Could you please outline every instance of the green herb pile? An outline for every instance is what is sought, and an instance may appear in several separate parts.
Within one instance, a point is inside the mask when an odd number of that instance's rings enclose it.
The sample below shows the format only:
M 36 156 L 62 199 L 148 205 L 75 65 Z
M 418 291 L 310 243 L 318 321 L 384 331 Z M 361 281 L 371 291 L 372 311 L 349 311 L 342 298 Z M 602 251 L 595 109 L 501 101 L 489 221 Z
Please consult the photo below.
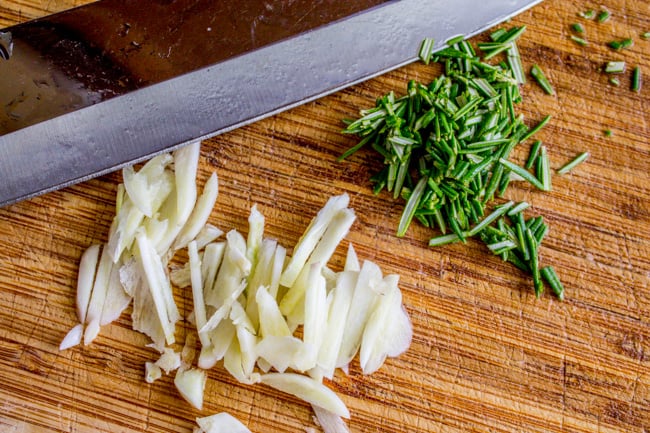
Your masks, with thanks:
M 545 281 L 559 299 L 564 299 L 564 289 L 553 268 L 539 266 L 538 249 L 549 229 L 541 216 L 525 218 L 523 213 L 529 204 L 509 202 L 494 207 L 488 213 L 488 207 L 495 197 L 503 197 L 510 180 L 525 180 L 540 190 L 551 191 L 551 171 L 546 147 L 539 141 L 533 142 L 527 163 L 522 167 L 510 161 L 509 157 L 513 149 L 530 138 L 550 120 L 549 115 L 531 128 L 525 124 L 522 115 L 516 114 L 515 105 L 521 101 L 519 87 L 525 80 L 516 41 L 526 28 L 516 27 L 510 30 L 501 29 L 491 35 L 492 41 L 478 45 L 488 59 L 504 52 L 506 60 L 493 66 L 479 57 L 468 41 L 455 39 L 440 51 L 432 52 L 433 40 L 424 40 L 419 56 L 425 63 L 436 62 L 443 64 L 444 72 L 429 84 L 409 81 L 405 96 L 397 97 L 391 92 L 377 99 L 375 108 L 360 111 L 360 119 L 348 122 L 344 133 L 357 135 L 361 141 L 342 155 L 340 159 L 346 158 L 367 144 L 382 156 L 386 166 L 371 178 L 376 195 L 385 189 L 406 202 L 397 231 L 397 236 L 404 236 L 413 218 L 427 227 L 436 228 L 441 234 L 430 239 L 429 246 L 436 246 L 478 238 L 486 244 L 488 249 L 532 275 L 536 296 L 542 295 Z M 586 158 L 586 154 L 563 168 L 565 173 Z M 552 92 L 550 84 L 543 78 L 545 91 Z M 536 68 L 535 74 L 542 76 L 540 69 Z

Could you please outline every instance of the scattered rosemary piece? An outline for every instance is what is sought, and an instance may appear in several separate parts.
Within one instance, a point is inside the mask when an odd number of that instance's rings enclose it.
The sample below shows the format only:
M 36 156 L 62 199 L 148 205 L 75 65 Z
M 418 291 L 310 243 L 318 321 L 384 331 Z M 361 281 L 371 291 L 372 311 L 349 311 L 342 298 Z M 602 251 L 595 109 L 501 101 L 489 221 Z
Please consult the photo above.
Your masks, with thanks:
M 650 39 L 650 32 L 645 32 L 641 34 L 641 38 L 645 39 L 647 39 L 645 40 Z
M 573 159 L 569 162 L 557 170 L 557 174 L 562 175 L 567 173 L 583 162 L 589 157 L 589 153 L 587 152 L 583 152 L 578 155 Z
M 611 61 L 606 63 L 604 71 L 609 74 L 614 74 L 623 73 L 625 70 L 625 66 L 626 66 L 624 61 Z
M 596 15 L 596 14 L 595 10 L 591 9 L 584 11 L 579 13 L 579 16 L 586 19 L 593 19 Z
M 620 40 L 614 40 L 607 43 L 607 45 L 611 48 L 615 50 L 619 50 L 631 47 L 633 45 L 633 41 L 630 37 L 626 39 Z
M 461 42 L 465 39 L 465 36 L 463 35 L 458 35 L 454 37 L 453 37 L 446 41 L 446 44 L 449 46 L 453 46 Z
M 606 137 L 610 137 L 614 134 L 613 133 L 610 129 L 605 129 L 603 132 L 604 136 Z
M 419 205 L 427 183 L 427 177 L 422 177 L 412 192 L 410 192 L 408 200 L 399 223 L 397 234 L 398 237 L 403 237 L 405 234 L 414 216 Z
M 564 298 L 564 288 L 553 267 L 548 266 L 541 269 L 540 272 L 541 275 L 547 282 L 556 296 L 561 300 L 565 299 Z
M 588 41 L 580 37 L 573 35 L 571 35 L 570 38 L 577 44 L 581 46 L 585 46 L 589 45 Z
M 468 232 L 468 236 L 474 236 L 480 233 L 488 226 L 510 210 L 514 204 L 512 201 L 500 206 L 473 228 Z
M 524 168 L 528 169 L 532 168 L 535 164 L 536 160 L 538 157 L 542 142 L 538 140 L 534 142 L 530 149 L 529 157 L 528 158 L 526 164 L 525 163 Z
M 482 239 L 489 250 L 534 276 L 537 293 L 540 282 L 536 250 L 548 230 L 540 217 L 524 220 L 523 213 L 529 204 L 511 202 L 488 209 L 494 198 L 503 196 L 511 180 L 527 180 L 540 189 L 550 189 L 550 173 L 546 172 L 541 181 L 525 169 L 509 161 L 510 154 L 515 147 L 530 138 L 550 121 L 549 115 L 530 128 L 514 108 L 522 99 L 519 86 L 525 79 L 516 42 L 526 27 L 515 27 L 508 30 L 500 29 L 491 34 L 491 40 L 477 45 L 484 54 L 483 59 L 477 55 L 472 46 L 461 37 L 451 39 L 444 47 L 433 53 L 433 41 L 427 38 L 420 47 L 419 56 L 423 62 L 434 62 L 443 66 L 443 73 L 428 83 L 408 82 L 404 96 L 397 96 L 391 92 L 377 99 L 375 107 L 360 111 L 358 120 L 348 121 L 344 133 L 357 135 L 360 141 L 338 159 L 345 159 L 363 147 L 371 147 L 384 161 L 385 167 L 371 177 L 375 195 L 386 189 L 394 198 L 401 198 L 405 204 L 397 229 L 397 237 L 404 236 L 413 220 L 439 232 L 428 240 L 431 247 L 461 242 L 473 237 Z M 509 219 L 521 221 L 519 231 L 523 234 L 527 228 L 536 247 L 532 251 L 516 238 L 516 230 L 508 224 Z M 485 58 L 505 53 L 507 61 L 493 65 L 485 62 Z
M 551 191 L 552 189 L 550 162 L 547 152 L 546 146 L 542 146 L 539 157 L 540 165 L 540 172 L 538 176 L 541 181 L 544 191 Z
M 534 127 L 531 129 L 524 135 L 520 138 L 520 142 L 524 142 L 525 141 L 536 133 L 540 130 L 550 121 L 551 117 L 552 116 L 548 115 Z
M 641 80 L 641 70 L 639 66 L 636 66 L 633 71 L 632 75 L 631 86 L 631 90 L 635 92 L 640 92 L 641 88 L 642 81 Z
M 552 95 L 555 93 L 552 86 L 539 66 L 535 64 L 531 68 L 531 74 L 535 79 L 540 86 L 547 94 Z
M 460 238 L 455 234 L 449 234 L 445 235 L 442 235 L 437 237 L 431 238 L 428 244 L 428 245 L 432 247 L 436 246 L 440 246 L 460 241 Z
M 529 262 L 533 279 L 535 293 L 536 297 L 540 297 L 543 291 L 543 286 L 540 274 L 539 264 L 538 257 L 538 245 L 536 240 L 530 228 L 526 228 L 524 233 L 526 246 L 529 252 L 531 258 Z
M 512 172 L 519 176 L 532 185 L 541 190 L 545 190 L 543 183 L 536 177 L 522 167 L 502 158 L 498 162 L 504 166 Z
M 511 72 L 519 84 L 525 83 L 525 75 L 516 41 L 526 30 L 526 25 L 519 27 L 514 27 L 507 31 L 497 31 L 491 34 L 491 38 L 494 42 L 483 43 L 479 43 L 478 47 L 485 53 L 484 60 L 488 60 L 499 53 L 506 52 L 508 64 Z
M 597 14 L 596 19 L 599 23 L 603 23 L 607 21 L 608 21 L 611 16 L 611 13 L 608 11 L 603 9 Z
M 579 23 L 575 23 L 571 24 L 571 29 L 575 32 L 581 34 L 585 31 L 583 26 Z
M 528 202 L 522 201 L 510 209 L 507 213 L 508 216 L 513 216 L 519 214 L 530 206 Z
M 620 80 L 616 77 L 610 77 L 609 80 L 610 84 L 614 85 L 615 86 L 619 86 L 620 84 Z

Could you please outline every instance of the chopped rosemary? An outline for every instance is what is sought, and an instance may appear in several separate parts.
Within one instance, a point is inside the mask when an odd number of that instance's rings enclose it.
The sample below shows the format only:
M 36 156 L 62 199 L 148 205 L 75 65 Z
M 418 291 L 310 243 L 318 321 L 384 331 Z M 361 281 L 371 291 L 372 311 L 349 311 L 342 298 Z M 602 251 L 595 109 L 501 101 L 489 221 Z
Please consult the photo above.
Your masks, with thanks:
M 609 78 L 610 85 L 611 84 L 618 87 L 620 84 L 620 80 L 616 77 L 613 76 Z
M 574 23 L 572 24 L 571 25 L 571 29 L 575 32 L 580 34 L 584 33 L 585 30 L 581 23 Z
M 550 161 L 547 152 L 546 147 L 542 145 L 541 150 L 539 157 L 540 165 L 540 172 L 538 175 L 540 179 L 543 186 L 544 191 L 552 191 L 551 178 Z
M 454 243 L 460 241 L 460 238 L 455 234 L 448 234 L 446 235 L 442 235 L 437 237 L 431 238 L 428 244 L 428 245 L 432 247 L 435 246 L 440 246 L 445 245 L 450 243 Z
M 399 224 L 397 234 L 398 238 L 404 236 L 416 212 L 416 210 L 422 198 L 427 182 L 427 177 L 422 177 L 415 188 L 410 194 Z
M 611 61 L 606 63 L 605 68 L 605 73 L 612 74 L 622 73 L 625 71 L 625 67 L 626 65 L 624 61 Z
M 542 143 L 542 142 L 538 140 L 533 143 L 533 144 L 530 149 L 529 157 L 528 158 L 526 164 L 525 163 L 524 168 L 529 169 L 533 167 L 534 166 L 540 150 Z
M 586 19 L 593 19 L 596 15 L 596 14 L 595 10 L 591 9 L 584 11 L 579 13 L 579 16 Z
M 427 38 L 422 41 L 418 56 L 424 63 L 428 65 L 430 61 L 433 54 L 434 38 Z
M 468 233 L 469 236 L 474 236 L 480 233 L 484 229 L 503 215 L 512 207 L 514 203 L 512 201 L 500 206 L 489 215 L 482 220 L 481 222 L 471 229 Z
M 642 81 L 641 80 L 641 70 L 639 66 L 636 66 L 633 71 L 632 75 L 631 86 L 631 90 L 635 92 L 640 92 L 641 88 Z
M 628 48 L 634 45 L 632 44 L 634 43 L 632 38 L 627 38 L 620 41 L 621 47 L 622 48 Z
M 541 269 L 540 272 L 541 275 L 547 282 L 556 296 L 561 300 L 565 299 L 564 298 L 564 288 L 560 280 L 552 266 L 548 266 Z
M 446 41 L 446 44 L 449 46 L 453 46 L 461 42 L 465 39 L 465 36 L 463 35 L 458 35 L 456 36 L 451 38 Z
M 534 127 L 531 129 L 524 135 L 520 138 L 520 142 L 524 142 L 525 141 L 536 133 L 540 130 L 550 121 L 551 117 L 552 116 L 548 115 Z
M 498 162 L 517 175 L 519 176 L 532 185 L 541 190 L 546 190 L 542 182 L 532 174 L 526 170 L 522 167 L 502 158 Z
M 519 214 L 530 206 L 528 202 L 522 201 L 510 209 L 507 213 L 508 216 L 513 216 Z
M 596 19 L 599 23 L 603 23 L 607 21 L 608 21 L 611 16 L 611 13 L 608 11 L 603 9 L 597 14 Z
M 527 228 L 524 233 L 525 240 L 526 246 L 529 252 L 531 258 L 529 262 L 531 272 L 533 279 L 535 295 L 539 298 L 543 291 L 543 286 L 540 274 L 538 256 L 538 245 L 536 240 L 530 228 Z
M 603 133 L 606 137 L 610 137 L 614 134 L 613 133 L 610 129 L 605 129 L 603 132 Z
M 619 50 L 627 48 L 633 46 L 633 41 L 630 37 L 626 39 L 620 40 L 614 40 L 607 43 L 607 45 L 611 48 L 615 50 Z
M 509 46 L 506 51 L 508 63 L 513 74 L 518 84 L 524 84 L 526 80 L 521 58 L 517 45 L 513 42 L 508 42 Z
M 641 38 L 645 39 L 647 39 L 645 40 L 650 39 L 650 32 L 645 32 L 641 34 Z
M 585 46 L 589 45 L 589 42 L 586 40 L 580 37 L 573 35 L 571 35 L 570 38 L 577 44 L 581 46 Z
M 413 220 L 440 233 L 429 239 L 430 247 L 466 241 L 470 238 L 480 238 L 489 250 L 527 272 L 533 272 L 537 258 L 524 241 L 524 232 L 530 229 L 532 240 L 538 245 L 549 229 L 541 222 L 528 226 L 522 215 L 528 204 L 510 202 L 488 209 L 495 196 L 503 197 L 511 179 L 526 179 L 540 189 L 550 189 L 550 174 L 537 178 L 529 172 L 507 160 L 514 148 L 531 137 L 549 122 L 551 116 L 546 116 L 537 125 L 527 126 L 514 107 L 522 100 L 519 86 L 525 79 L 516 42 L 526 27 L 516 27 L 492 32 L 490 42 L 478 44 L 485 57 L 480 57 L 463 37 L 451 38 L 444 47 L 435 52 L 433 40 L 427 38 L 420 47 L 419 56 L 424 63 L 436 62 L 443 67 L 443 73 L 428 83 L 408 82 L 405 94 L 399 97 L 391 92 L 377 99 L 375 107 L 360 111 L 358 119 L 347 122 L 343 133 L 358 135 L 359 141 L 338 159 L 345 159 L 363 147 L 372 148 L 383 160 L 386 166 L 371 177 L 376 195 L 385 190 L 395 198 L 401 198 L 405 204 L 396 232 L 398 237 L 405 236 Z M 484 62 L 488 58 L 504 52 L 507 61 L 494 65 Z M 519 230 L 510 225 L 509 219 L 521 220 Z M 533 76 L 541 72 L 537 66 Z M 517 238 L 517 229 L 521 232 L 521 239 Z
M 539 66 L 535 64 L 531 68 L 531 74 L 535 79 L 540 86 L 547 94 L 552 95 L 555 93 L 552 86 Z
M 567 173 L 583 162 L 589 157 L 589 153 L 587 152 L 583 152 L 578 155 L 559 169 L 557 170 L 557 174 L 562 175 Z

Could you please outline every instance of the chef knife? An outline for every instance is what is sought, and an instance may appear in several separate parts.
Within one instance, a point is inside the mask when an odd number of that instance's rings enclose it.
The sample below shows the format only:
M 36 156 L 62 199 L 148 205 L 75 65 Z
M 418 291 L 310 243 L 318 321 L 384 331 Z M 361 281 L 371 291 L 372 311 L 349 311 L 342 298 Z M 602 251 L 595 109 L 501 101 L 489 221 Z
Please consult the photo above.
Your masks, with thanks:
M 300 0 L 271 1 L 257 0 L 104 0 L 0 31 L 0 150 L 0 206 L 95 177 L 194 141 L 205 139 L 315 99 L 415 61 L 420 41 L 427 36 L 436 40 L 434 49 L 443 47 L 447 39 L 460 35 L 469 37 L 495 25 L 532 6 L 542 0 L 388 0 L 322 1 Z

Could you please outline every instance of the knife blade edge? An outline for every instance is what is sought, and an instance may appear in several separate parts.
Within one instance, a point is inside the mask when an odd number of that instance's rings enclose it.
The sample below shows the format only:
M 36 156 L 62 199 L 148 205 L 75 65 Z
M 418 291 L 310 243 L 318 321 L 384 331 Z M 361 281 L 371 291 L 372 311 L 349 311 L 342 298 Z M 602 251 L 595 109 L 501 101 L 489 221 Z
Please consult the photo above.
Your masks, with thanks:
M 0 200 L 1 206 L 96 177 L 197 140 L 203 140 L 276 114 L 403 66 L 415 60 L 421 38 L 433 37 L 441 49 L 445 40 L 459 33 L 471 37 L 536 4 L 542 0 L 483 1 L 492 16 L 488 18 L 459 12 L 477 7 L 472 0 L 455 1 L 456 15 L 446 17 L 446 22 L 439 26 L 432 25 L 441 14 L 443 1 L 402 0 L 376 7 L 371 10 L 182 76 L 177 77 L 5 135 L 0 137 L 0 179 L 4 179 Z M 371 46 L 349 43 L 370 34 L 381 35 L 382 40 Z M 326 48 L 347 47 L 346 53 Z M 39 167 L 33 172 L 26 171 L 24 167 Z M 310 73 L 310 81 L 300 80 Z

